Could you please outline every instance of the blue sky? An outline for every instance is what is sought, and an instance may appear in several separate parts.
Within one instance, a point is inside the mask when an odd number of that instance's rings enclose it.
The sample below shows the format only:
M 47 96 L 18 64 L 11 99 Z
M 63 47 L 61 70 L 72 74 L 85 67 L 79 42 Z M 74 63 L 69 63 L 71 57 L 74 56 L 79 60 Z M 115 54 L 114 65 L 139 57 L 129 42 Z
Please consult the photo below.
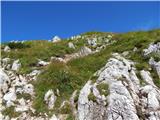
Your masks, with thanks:
M 160 28 L 160 2 L 110 2 L 112 1 L 104 2 L 46 2 L 35 2 L 31 1 L 27 2 L 20 1 L 22 2 L 2 2 L 1 10 L 2 10 L 1 17 L 2 15 L 2 42 L 13 40 L 35 40 L 50 39 L 54 36 L 57 35 L 63 38 L 66 38 L 71 36 L 89 31 L 117 32 L 124 32 L 142 30 L 148 30 L 158 28 Z

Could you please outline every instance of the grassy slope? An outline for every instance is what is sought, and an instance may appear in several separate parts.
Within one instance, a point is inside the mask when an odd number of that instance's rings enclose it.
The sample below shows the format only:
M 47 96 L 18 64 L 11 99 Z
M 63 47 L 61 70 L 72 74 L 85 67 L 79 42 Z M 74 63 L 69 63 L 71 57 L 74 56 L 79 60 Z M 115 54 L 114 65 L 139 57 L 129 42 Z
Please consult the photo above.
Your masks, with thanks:
M 144 32 L 133 32 L 122 34 L 115 34 L 112 40 L 117 40 L 117 42 L 109 46 L 105 49 L 98 53 L 84 57 L 84 58 L 75 59 L 71 61 L 66 64 L 64 64 L 56 62 L 51 63 L 50 65 L 44 68 L 44 72 L 43 73 L 39 75 L 38 80 L 34 83 L 36 92 L 36 98 L 34 101 L 34 106 L 39 114 L 39 112 L 48 112 L 47 106 L 45 105 L 43 101 L 44 95 L 47 90 L 51 89 L 55 90 L 58 89 L 60 90 L 60 96 L 56 102 L 56 106 L 54 107 L 58 108 L 60 104 L 60 102 L 69 98 L 71 94 L 75 89 L 79 89 L 85 84 L 88 79 L 92 77 L 93 73 L 94 73 L 106 64 L 106 61 L 111 57 L 111 53 L 112 53 L 116 52 L 121 53 L 124 51 L 130 51 L 130 55 L 129 59 L 134 60 L 132 61 L 138 62 L 136 66 L 138 70 L 147 69 L 148 69 L 149 65 L 148 64 L 148 58 L 146 58 L 142 57 L 142 51 L 143 49 L 148 47 L 148 45 L 152 42 L 158 41 L 160 36 L 160 30 L 152 30 L 154 31 Z M 69 51 L 65 44 L 69 41 L 64 41 L 57 44 L 54 44 L 42 41 L 36 41 L 32 43 L 29 44 L 32 44 L 37 47 L 32 47 L 26 50 L 22 50 L 16 53 L 14 52 L 9 53 L 7 56 L 12 57 L 16 57 L 17 58 L 21 56 L 22 62 L 23 65 L 27 65 L 24 68 L 28 69 L 29 66 L 28 61 L 30 64 L 32 58 L 34 62 L 35 58 L 40 58 L 46 60 L 47 60 L 52 56 L 57 55 L 55 54 L 61 55 L 67 53 L 71 53 L 75 51 L 70 50 Z M 160 85 L 159 81 L 160 81 L 155 73 L 156 72 L 152 72 L 153 76 L 154 76 L 155 82 L 158 86 Z M 74 41 L 77 46 L 81 46 L 83 45 L 85 41 L 79 39 L 78 43 Z M 134 47 L 135 47 L 139 48 L 137 52 L 133 52 Z M 57 109 L 55 109 L 54 112 L 61 112 Z M 87 33 L 87 35 L 95 34 L 97 34 L 95 33 Z M 39 47 L 36 46 L 38 45 Z
M 46 69 L 44 73 L 43 73 L 39 76 L 39 80 L 35 83 L 36 87 L 37 99 L 36 97 L 35 104 L 34 104 L 36 109 L 40 112 L 46 111 L 46 107 L 43 103 L 43 97 L 45 93 L 48 89 L 54 89 L 54 90 L 58 88 L 60 90 L 61 96 L 59 97 L 59 101 L 64 101 L 62 100 L 68 99 L 72 92 L 76 89 L 80 89 L 93 74 L 94 73 L 106 64 L 107 59 L 111 58 L 111 53 L 116 52 L 120 53 L 124 51 L 130 51 L 130 54 L 131 53 L 129 58 L 133 60 L 137 63 L 136 67 L 140 70 L 144 69 L 148 69 L 148 59 L 144 59 L 142 56 L 142 51 L 145 47 L 146 49 L 150 43 L 155 41 L 158 40 L 158 36 L 160 36 L 160 30 L 154 30 L 156 31 L 144 32 L 131 32 L 131 33 L 115 35 L 114 39 L 118 40 L 117 42 L 109 46 L 104 50 L 98 53 L 81 58 L 77 59 L 71 61 L 65 65 L 60 65 L 60 67 L 56 67 L 59 66 L 59 63 L 53 63 L 49 65 Z M 132 52 L 135 46 L 139 49 L 137 52 Z M 68 76 L 65 78 L 61 78 L 61 76 Z M 155 79 L 156 81 L 159 81 L 157 77 Z M 57 103 L 57 107 L 59 107 L 59 103 Z M 154 71 L 154 76 L 156 76 L 155 73 Z M 62 71 L 67 71 L 63 73 Z
M 30 46 L 31 47 L 19 49 L 14 49 L 10 52 L 8 53 L 4 53 L 2 50 L 2 57 L 8 57 L 14 59 L 20 59 L 20 61 L 22 64 L 22 66 L 20 72 L 23 73 L 27 73 L 31 72 L 31 71 L 37 63 L 38 61 L 38 59 L 43 59 L 41 60 L 49 61 L 51 56 L 63 56 L 65 54 L 69 54 L 75 51 L 74 49 L 68 48 L 68 44 L 66 44 L 70 41 L 62 41 L 59 43 L 54 43 L 46 41 L 28 41 L 23 43 Z

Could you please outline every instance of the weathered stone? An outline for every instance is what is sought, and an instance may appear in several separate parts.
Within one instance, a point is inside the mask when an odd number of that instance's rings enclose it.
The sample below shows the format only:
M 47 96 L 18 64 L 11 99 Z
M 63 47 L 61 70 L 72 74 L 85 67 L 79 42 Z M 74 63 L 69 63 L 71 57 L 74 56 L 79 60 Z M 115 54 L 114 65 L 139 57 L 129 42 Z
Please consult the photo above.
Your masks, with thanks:
M 1 91 L 3 91 L 5 93 L 8 89 L 8 84 L 10 84 L 10 80 L 7 74 L 0 68 L 0 92 L 2 95 Z
M 97 44 L 97 39 L 95 38 L 91 39 L 89 39 L 87 40 L 88 44 L 88 45 L 93 46 L 95 47 Z
M 98 82 L 99 81 L 104 81 L 108 84 L 109 84 L 110 95 L 108 97 L 108 106 L 106 112 L 106 119 L 112 120 L 116 119 L 133 120 L 138 120 L 137 112 L 135 103 L 139 104 L 139 99 L 137 94 L 136 93 L 138 92 L 139 82 L 137 78 L 133 67 L 134 63 L 130 61 L 125 59 L 119 55 L 118 54 L 114 54 L 112 55 L 116 58 L 111 58 L 109 59 L 107 64 L 106 65 L 101 71 L 99 74 Z
M 9 59 L 11 58 L 3 58 L 2 61 L 2 66 L 3 68 L 7 67 L 7 66 L 11 60 Z
M 135 52 L 139 49 L 137 47 L 134 47 L 133 52 Z
M 143 50 L 144 52 L 145 57 L 146 56 L 152 53 L 160 53 L 160 42 L 159 42 L 155 44 L 151 43 L 148 48 Z
M 86 56 L 92 53 L 92 50 L 89 48 L 85 46 L 81 48 L 79 52 L 78 51 L 79 56 Z
M 15 107 L 15 111 L 18 112 L 24 112 L 29 110 L 29 106 L 27 106 L 24 99 L 22 97 L 19 101 L 20 105 L 18 105 Z
M 154 58 L 151 57 L 149 61 L 149 63 L 156 71 L 160 79 L 160 61 L 158 62 L 154 61 Z
M 9 107 L 14 104 L 12 103 L 16 100 L 16 96 L 15 89 L 14 88 L 10 88 L 8 93 L 6 93 L 3 97 L 3 98 L 6 102 L 7 107 Z
M 68 45 L 69 48 L 75 49 L 75 47 L 73 43 L 71 42 L 69 42 Z
M 54 61 L 65 62 L 65 60 L 63 58 L 59 57 L 51 57 L 51 61 Z
M 31 84 L 26 84 L 24 87 L 24 93 L 27 93 L 31 95 L 31 96 L 34 95 L 34 86 Z
M 38 66 L 46 66 L 51 62 L 47 62 L 40 60 L 39 59 Z
M 53 90 L 48 90 L 44 97 L 44 100 L 48 106 L 49 109 L 53 109 L 54 105 L 55 102 L 57 98 L 54 93 Z
M 90 117 L 88 116 L 89 112 L 89 104 L 88 95 L 89 95 L 91 91 L 90 92 L 91 85 L 91 81 L 88 81 L 80 92 L 78 102 L 78 119 L 81 120 L 86 120 L 84 119 L 89 120 L 91 119 L 87 117 Z
M 143 70 L 141 71 L 140 72 L 141 76 L 146 83 L 152 85 L 154 85 L 153 80 L 151 77 L 151 75 L 149 71 L 145 71 Z
M 122 54 L 125 58 L 128 54 L 129 56 L 129 51 L 124 51 Z
M 21 65 L 20 61 L 19 63 L 19 58 L 18 60 L 15 60 L 12 65 L 12 70 L 17 71 L 20 69 Z
M 54 38 L 52 40 L 53 43 L 61 41 L 61 38 L 57 36 L 54 36 Z
M 40 74 L 42 72 L 39 70 L 34 70 L 28 75 L 31 76 L 36 76 Z
M 5 52 L 10 52 L 11 50 L 9 46 L 5 46 L 4 51 Z

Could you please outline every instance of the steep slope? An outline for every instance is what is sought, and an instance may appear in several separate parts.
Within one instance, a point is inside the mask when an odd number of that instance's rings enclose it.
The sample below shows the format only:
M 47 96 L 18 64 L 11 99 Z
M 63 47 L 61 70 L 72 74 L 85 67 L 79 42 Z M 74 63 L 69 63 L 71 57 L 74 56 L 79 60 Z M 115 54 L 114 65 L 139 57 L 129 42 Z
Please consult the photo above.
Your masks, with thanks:
M 113 120 L 117 119 L 132 120 L 144 119 L 149 120 L 160 119 L 160 97 L 160 92 L 159 88 L 160 84 L 160 75 L 159 77 L 160 69 L 160 30 L 154 30 L 146 32 L 133 32 L 120 34 L 93 32 L 85 33 L 81 35 L 72 37 L 67 40 L 55 42 L 54 43 L 46 41 L 28 41 L 15 43 L 15 42 L 7 44 L 11 49 L 2 45 L 2 57 L 1 62 L 2 68 L 0 72 L 2 77 L 0 82 L 1 88 L 0 101 L 1 107 L 0 112 L 1 110 L 0 119 L 6 119 L 16 118 L 19 119 L 49 119 L 54 120 L 58 119 L 62 120 L 66 119 L 71 120 L 71 119 L 86 120 Z

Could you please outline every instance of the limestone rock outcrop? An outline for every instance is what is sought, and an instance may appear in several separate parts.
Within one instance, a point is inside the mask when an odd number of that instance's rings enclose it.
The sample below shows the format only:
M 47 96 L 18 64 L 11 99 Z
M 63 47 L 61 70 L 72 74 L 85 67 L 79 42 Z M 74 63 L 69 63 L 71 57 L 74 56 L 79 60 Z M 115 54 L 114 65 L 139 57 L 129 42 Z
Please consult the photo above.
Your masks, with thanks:
M 160 106 L 160 91 L 158 87 L 153 83 L 153 80 L 149 71 L 143 71 L 145 70 L 140 71 L 142 78 L 146 84 L 143 86 L 140 85 L 140 81 L 136 74 L 136 69 L 134 66 L 135 63 L 122 57 L 122 56 L 117 53 L 113 54 L 113 58 L 110 58 L 105 66 L 95 74 L 99 76 L 96 82 L 96 84 L 103 82 L 108 84 L 109 86 L 109 94 L 107 97 L 107 106 L 103 105 L 92 100 L 89 100 L 89 96 L 94 85 L 89 80 L 80 92 L 79 96 L 78 105 L 78 119 L 81 120 L 93 120 L 97 119 L 102 120 L 106 119 L 107 120 L 116 120 L 114 119 L 123 120 L 138 120 L 142 119 L 147 120 L 159 119 L 160 117 L 159 115 L 160 111 L 159 112 Z M 99 94 L 94 94 L 95 97 L 97 101 Z M 96 110 L 100 107 L 99 111 Z M 93 116 L 96 114 L 96 117 Z

